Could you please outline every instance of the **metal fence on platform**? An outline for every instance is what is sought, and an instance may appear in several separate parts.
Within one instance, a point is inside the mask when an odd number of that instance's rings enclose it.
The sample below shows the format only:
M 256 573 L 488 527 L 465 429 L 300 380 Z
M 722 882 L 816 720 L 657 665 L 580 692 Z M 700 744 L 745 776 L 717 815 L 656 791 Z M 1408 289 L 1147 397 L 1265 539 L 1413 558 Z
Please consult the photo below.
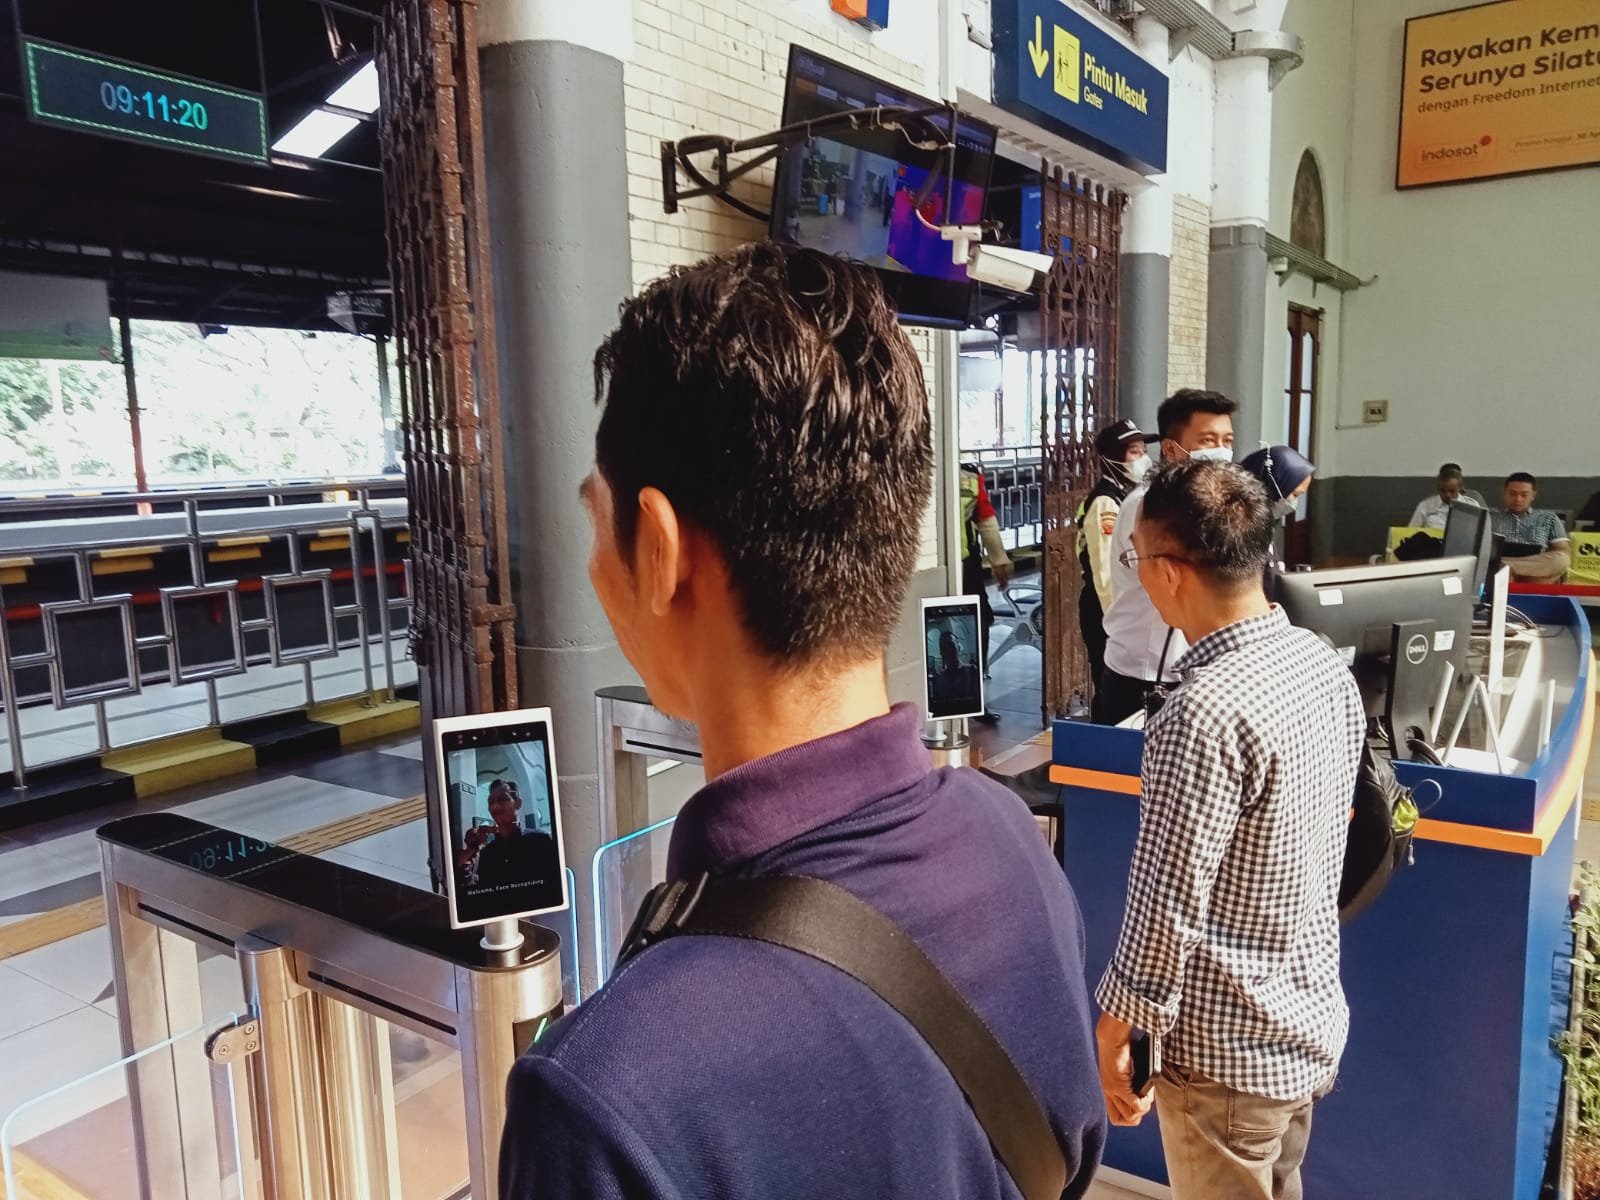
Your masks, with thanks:
M 263 490 L 165 493 L 158 498 L 169 512 L 91 523 L 70 521 L 76 509 L 106 503 L 103 497 L 57 500 L 49 513 L 61 521 L 6 526 L 0 549 L 0 691 L 12 786 L 25 787 L 32 767 L 74 755 L 31 751 L 23 712 L 47 705 L 53 711 L 92 710 L 95 732 L 83 753 L 102 755 L 149 739 L 148 732 L 120 739 L 112 728 L 107 703 L 143 694 L 150 685 L 201 686 L 206 716 L 157 735 L 219 727 L 225 722 L 218 682 L 260 668 L 298 668 L 304 695 L 247 715 L 257 717 L 356 696 L 374 705 L 394 698 L 398 686 L 395 642 L 409 621 L 409 563 L 392 564 L 385 531 L 403 539 L 408 519 L 404 501 L 372 499 L 369 487 L 342 488 L 319 484 Z M 359 683 L 354 688 L 317 676 L 313 665 L 352 650 L 359 660 Z M 262 547 L 271 548 L 283 565 L 221 578 L 217 561 L 262 561 Z M 341 555 L 349 567 L 308 564 L 308 556 Z M 260 507 L 213 510 L 232 499 Z M 135 592 L 128 585 L 142 574 L 153 585 Z M 40 587 L 38 575 L 55 581 Z

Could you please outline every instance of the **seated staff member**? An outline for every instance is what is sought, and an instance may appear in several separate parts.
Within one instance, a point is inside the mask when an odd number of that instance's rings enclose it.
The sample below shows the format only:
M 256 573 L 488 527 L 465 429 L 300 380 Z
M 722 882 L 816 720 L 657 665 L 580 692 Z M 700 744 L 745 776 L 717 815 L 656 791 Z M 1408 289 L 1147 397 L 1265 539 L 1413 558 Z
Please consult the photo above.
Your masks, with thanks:
M 1411 527 L 1444 530 L 1451 504 L 1459 501 L 1484 507 L 1482 499 L 1477 493 L 1465 490 L 1462 469 L 1456 463 L 1445 463 L 1440 468 L 1436 482 L 1436 494 L 1420 502 L 1415 509 L 1409 523 Z
M 1131 419 L 1112 423 L 1097 434 L 1095 444 L 1102 476 L 1078 507 L 1076 518 L 1078 528 L 1077 547 L 1083 581 L 1079 601 L 1080 630 L 1090 661 L 1092 685 L 1097 692 L 1104 665 L 1105 646 L 1104 613 L 1111 601 L 1111 543 L 1120 506 L 1130 491 L 1142 481 L 1151 465 L 1146 444 L 1159 439 L 1140 430 Z
M 1262 583 L 1272 542 L 1267 494 L 1249 474 L 1231 465 L 1191 461 L 1154 474 L 1133 536 L 1136 566 L 1159 613 L 1182 632 L 1191 647 L 1177 665 L 1182 679 L 1146 725 L 1138 828 L 1120 937 L 1096 993 L 1104 1012 L 1097 1027 L 1102 1083 L 1114 1123 L 1137 1124 L 1150 1104 L 1131 1092 L 1130 1034 L 1136 1028 L 1160 1039 L 1162 1071 L 1153 1091 L 1174 1200 L 1298 1200 L 1315 1099 L 1332 1087 L 1350 1019 L 1340 980 L 1340 935 L 1337 909 L 1350 807 L 1365 734 L 1364 707 L 1353 676 L 1335 651 L 1268 602 Z
M 1120 508 L 1112 543 L 1112 602 L 1104 617 L 1107 640 L 1105 667 L 1094 699 L 1093 718 L 1097 724 L 1117 724 L 1140 709 L 1148 692 L 1160 681 L 1175 680 L 1174 665 L 1187 647 L 1182 635 L 1167 625 L 1145 595 L 1137 570 L 1122 558 L 1131 553 L 1133 532 L 1143 488 L 1132 491 Z M 1232 414 L 1238 409 L 1234 401 L 1216 392 L 1182 388 L 1161 404 L 1157 416 L 1162 461 L 1172 463 L 1192 458 L 1231 461 L 1233 454 Z
M 622 650 L 659 708 L 699 727 L 707 785 L 683 806 L 671 835 L 666 878 L 808 876 L 840 886 L 899 926 L 986 1023 L 1040 1101 L 1067 1167 L 1066 1197 L 1083 1197 L 1101 1154 L 1106 1122 L 1096 1079 L 1081 915 L 1060 867 L 1016 796 L 973 770 L 932 770 L 916 706 L 888 704 L 885 648 L 900 618 L 934 477 L 930 422 L 921 365 L 873 271 L 829 255 L 761 242 L 659 278 L 628 302 L 596 357 L 601 413 L 594 468 L 582 490 L 595 537 L 589 576 Z M 684 935 L 643 950 L 521 1057 L 509 1082 L 499 1193 L 506 1200 L 726 1197 L 1010 1200 L 1018 1193 L 951 1073 L 905 1017 L 844 971 L 791 950 L 745 938 Z
M 1559 516 L 1554 511 L 1533 508 L 1537 495 L 1537 480 L 1531 473 L 1517 472 L 1507 477 L 1504 490 L 1504 507 L 1492 514 L 1493 533 L 1505 539 L 1502 556 L 1514 579 L 1547 582 L 1559 582 L 1571 567 L 1571 542 Z

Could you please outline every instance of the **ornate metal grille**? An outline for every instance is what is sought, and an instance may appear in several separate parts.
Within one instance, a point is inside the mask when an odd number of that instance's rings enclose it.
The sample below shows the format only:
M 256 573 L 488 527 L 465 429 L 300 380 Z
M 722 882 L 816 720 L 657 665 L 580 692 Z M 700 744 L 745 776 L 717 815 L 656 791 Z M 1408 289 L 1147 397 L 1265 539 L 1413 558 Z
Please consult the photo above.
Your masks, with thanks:
M 1044 470 L 1043 488 L 1045 605 L 1044 706 L 1046 718 L 1063 716 L 1086 701 L 1090 692 L 1087 656 L 1078 629 L 1078 600 L 1083 581 L 1077 553 L 1076 507 L 1095 480 L 1094 432 L 1117 415 L 1117 357 L 1120 235 L 1126 195 L 1043 165 L 1042 230 L 1044 248 L 1055 260 L 1040 298 L 1041 353 L 1041 436 Z
M 488 244 L 475 4 L 472 0 L 395 0 L 386 13 L 378 58 L 383 95 L 382 150 L 410 518 L 414 603 L 410 637 L 435 716 L 517 707 L 517 690 L 503 464 L 499 449 L 500 414 Z

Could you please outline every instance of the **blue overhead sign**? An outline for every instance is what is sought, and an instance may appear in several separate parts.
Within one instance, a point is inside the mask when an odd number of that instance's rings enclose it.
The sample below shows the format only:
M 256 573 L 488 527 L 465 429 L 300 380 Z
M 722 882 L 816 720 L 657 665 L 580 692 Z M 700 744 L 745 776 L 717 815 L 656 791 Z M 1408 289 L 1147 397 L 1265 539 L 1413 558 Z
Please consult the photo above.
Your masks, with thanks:
M 994 103 L 1112 159 L 1150 175 L 1165 172 L 1167 159 L 1168 81 L 1165 74 L 1060 0 L 992 0 Z

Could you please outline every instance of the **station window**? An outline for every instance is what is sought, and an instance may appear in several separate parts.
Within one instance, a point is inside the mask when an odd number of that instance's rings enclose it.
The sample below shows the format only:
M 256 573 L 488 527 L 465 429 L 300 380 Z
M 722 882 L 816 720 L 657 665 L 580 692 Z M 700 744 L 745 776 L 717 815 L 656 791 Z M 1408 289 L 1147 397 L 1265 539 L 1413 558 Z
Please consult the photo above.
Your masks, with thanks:
M 352 334 L 136 320 L 131 325 L 145 469 L 151 487 L 182 486 L 203 482 L 373 475 L 395 465 L 393 435 L 381 407 L 373 339 Z M 14 491 L 133 484 L 132 434 L 122 366 L 102 363 L 0 358 L 0 481 Z

